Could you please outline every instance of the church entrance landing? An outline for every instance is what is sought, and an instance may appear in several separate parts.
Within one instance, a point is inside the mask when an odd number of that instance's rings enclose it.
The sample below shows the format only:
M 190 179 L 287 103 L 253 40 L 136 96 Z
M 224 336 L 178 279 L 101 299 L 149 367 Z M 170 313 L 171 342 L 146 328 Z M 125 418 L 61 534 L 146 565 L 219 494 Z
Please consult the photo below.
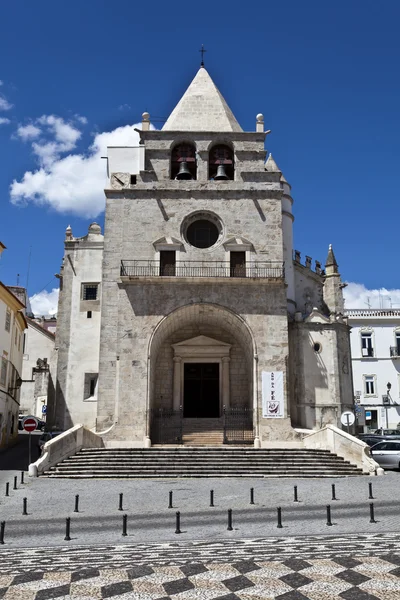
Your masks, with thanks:
M 184 383 L 183 418 L 218 418 L 220 415 L 220 399 L 219 390 L 220 386 L 219 373 L 219 363 L 184 363 Z

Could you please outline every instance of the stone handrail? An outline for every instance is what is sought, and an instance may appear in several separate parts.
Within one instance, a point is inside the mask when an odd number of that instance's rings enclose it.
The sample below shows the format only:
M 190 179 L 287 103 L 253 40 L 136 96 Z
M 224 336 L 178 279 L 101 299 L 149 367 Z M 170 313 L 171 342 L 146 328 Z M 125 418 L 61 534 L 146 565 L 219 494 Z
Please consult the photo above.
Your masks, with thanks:
M 375 475 L 383 475 L 384 472 L 377 462 L 373 460 L 370 454 L 369 446 L 360 440 L 333 425 L 328 424 L 321 429 L 308 434 L 303 437 L 304 448 L 326 449 L 342 457 L 362 470 L 364 474 Z
M 103 439 L 97 434 L 80 424 L 75 425 L 75 426 L 50 440 L 44 445 L 41 457 L 36 462 L 29 464 L 29 476 L 37 477 L 45 471 L 67 458 L 75 454 L 82 448 L 100 448 L 104 447 Z

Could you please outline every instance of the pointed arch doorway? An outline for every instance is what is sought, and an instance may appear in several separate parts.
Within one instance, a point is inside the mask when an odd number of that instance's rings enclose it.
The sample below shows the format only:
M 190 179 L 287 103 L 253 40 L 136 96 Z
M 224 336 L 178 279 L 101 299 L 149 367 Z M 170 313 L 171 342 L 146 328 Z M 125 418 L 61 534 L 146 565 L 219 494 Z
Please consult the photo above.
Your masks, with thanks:
M 229 407 L 230 391 L 230 378 L 229 369 L 231 345 L 206 336 L 201 335 L 172 345 L 174 353 L 173 396 L 173 404 L 175 411 L 182 407 L 184 418 L 219 418 L 222 414 L 223 407 Z

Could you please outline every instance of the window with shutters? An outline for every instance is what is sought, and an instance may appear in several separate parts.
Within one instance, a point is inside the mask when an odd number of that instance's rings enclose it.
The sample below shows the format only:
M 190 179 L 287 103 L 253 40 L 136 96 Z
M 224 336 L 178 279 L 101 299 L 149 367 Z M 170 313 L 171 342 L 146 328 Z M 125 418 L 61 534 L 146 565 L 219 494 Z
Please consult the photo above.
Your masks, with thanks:
M 9 332 L 10 332 L 11 326 L 11 311 L 8 307 L 6 310 L 5 325 L 5 330 Z
M 1 384 L 4 388 L 6 386 L 7 376 L 7 372 L 8 360 L 3 357 L 2 357 L 1 361 L 0 378 L 0 386 Z

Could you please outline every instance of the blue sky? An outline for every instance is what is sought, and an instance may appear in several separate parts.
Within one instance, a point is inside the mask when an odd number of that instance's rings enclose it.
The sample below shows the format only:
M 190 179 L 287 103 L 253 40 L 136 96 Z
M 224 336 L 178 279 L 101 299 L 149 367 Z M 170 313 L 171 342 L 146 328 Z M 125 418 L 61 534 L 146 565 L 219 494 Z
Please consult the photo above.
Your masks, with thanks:
M 351 289 L 375 297 L 379 288 L 388 288 L 394 305 L 400 305 L 398 262 L 400 99 L 400 45 L 398 31 L 400 3 L 396 0 L 378 3 L 367 0 L 339 0 L 332 4 L 318 0 L 267 2 L 205 2 L 173 5 L 156 0 L 146 6 L 127 0 L 61 3 L 45 0 L 36 3 L 16 0 L 2 5 L 0 19 L 0 199 L 0 239 L 7 247 L 0 261 L 0 278 L 5 284 L 26 283 L 30 250 L 29 295 L 56 288 L 66 225 L 71 224 L 75 236 L 85 235 L 90 221 L 104 222 L 100 211 L 102 179 L 101 145 L 118 135 L 127 137 L 143 111 L 149 111 L 156 127 L 167 117 L 199 68 L 201 43 L 206 45 L 205 65 L 244 129 L 255 130 L 255 114 L 263 112 L 267 128 L 272 130 L 266 145 L 292 186 L 295 217 L 295 248 L 324 262 L 329 242 L 333 244 L 343 278 L 365 287 Z M 25 175 L 42 169 L 42 177 Z

